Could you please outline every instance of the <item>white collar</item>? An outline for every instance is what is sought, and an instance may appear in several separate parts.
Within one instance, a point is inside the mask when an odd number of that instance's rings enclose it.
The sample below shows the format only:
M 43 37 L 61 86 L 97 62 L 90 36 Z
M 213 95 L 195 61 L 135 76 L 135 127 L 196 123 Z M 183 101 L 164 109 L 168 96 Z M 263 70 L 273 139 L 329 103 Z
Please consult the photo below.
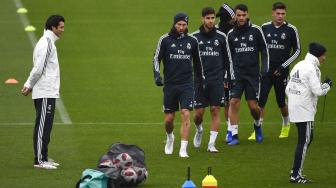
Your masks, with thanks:
M 55 34 L 53 31 L 49 30 L 44 30 L 44 35 L 51 39 L 53 43 L 56 43 L 54 42 L 60 38 L 56 35 Z
M 309 60 L 307 61 L 311 62 L 316 66 L 320 66 L 320 62 L 319 62 L 318 58 L 313 55 L 309 53 L 307 53 L 305 57 L 305 60 Z

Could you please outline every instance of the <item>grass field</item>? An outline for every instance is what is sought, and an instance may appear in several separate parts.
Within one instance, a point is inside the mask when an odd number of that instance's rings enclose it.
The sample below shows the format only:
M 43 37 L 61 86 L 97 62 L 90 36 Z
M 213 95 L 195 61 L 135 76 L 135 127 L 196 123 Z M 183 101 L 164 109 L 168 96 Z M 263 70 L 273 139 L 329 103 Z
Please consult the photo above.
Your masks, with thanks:
M 0 187 L 7 188 L 26 187 L 47 188 L 73 187 L 84 169 L 94 167 L 100 155 L 105 152 L 110 144 L 119 141 L 130 144 L 136 144 L 145 150 L 150 179 L 139 187 L 172 188 L 180 187 L 185 179 L 187 165 L 192 167 L 192 180 L 201 188 L 201 181 L 206 174 L 208 165 L 213 167 L 213 175 L 217 178 L 220 188 L 237 187 L 298 187 L 288 183 L 288 176 L 292 163 L 297 136 L 294 125 L 289 139 L 277 139 L 280 129 L 281 119 L 272 93 L 268 103 L 264 129 L 265 139 L 262 144 L 246 141 L 252 129 L 252 120 L 244 102 L 240 114 L 240 132 L 241 144 L 236 147 L 230 147 L 224 144 L 224 122 L 217 143 L 220 153 L 212 154 L 205 152 L 208 135 L 204 136 L 203 144 L 200 150 L 194 150 L 191 137 L 188 151 L 191 158 L 183 159 L 178 157 L 179 142 L 175 143 L 173 156 L 166 156 L 163 151 L 165 135 L 163 127 L 162 100 L 162 89 L 154 85 L 152 71 L 152 57 L 158 38 L 170 29 L 173 15 L 179 11 L 186 11 L 190 17 L 189 31 L 195 31 L 200 26 L 200 10 L 206 6 L 213 6 L 217 10 L 223 1 L 197 0 L 171 0 L 167 1 L 159 0 L 71 0 L 36 0 L 32 1 L 22 0 L 24 7 L 28 9 L 27 19 L 37 28 L 35 35 L 40 38 L 46 18 L 51 14 L 58 13 L 64 15 L 66 20 L 64 36 L 57 43 L 61 72 L 61 92 L 62 98 L 73 124 L 64 124 L 57 112 L 49 150 L 49 156 L 63 164 L 59 169 L 52 171 L 32 169 L 33 157 L 32 135 L 35 114 L 31 98 L 21 96 L 20 90 L 28 75 L 32 65 L 32 47 L 17 13 L 14 0 L 1 0 L 0 5 L 0 81 Z M 287 20 L 298 28 L 302 47 L 302 53 L 299 59 L 304 58 L 309 41 L 318 41 L 326 45 L 328 50 L 326 63 L 321 68 L 323 77 L 327 75 L 336 81 L 335 67 L 336 39 L 333 32 L 336 28 L 336 16 L 332 13 L 336 2 L 331 0 L 285 1 L 288 6 Z M 327 98 L 324 122 L 321 121 L 323 98 L 319 101 L 314 140 L 309 150 L 305 163 L 305 174 L 316 182 L 304 187 L 336 187 L 336 158 L 334 137 L 336 120 L 335 111 L 336 99 L 335 92 L 331 91 Z M 270 20 L 272 1 L 260 1 L 244 0 L 249 7 L 252 23 L 261 24 Z M 18 85 L 5 85 L 4 81 L 12 76 L 20 80 Z M 179 116 L 177 115 L 175 135 L 179 141 Z M 234 6 L 242 1 L 229 1 L 230 5 Z M 209 125 L 209 114 L 206 114 L 206 125 Z M 193 127 L 192 138 L 195 131 Z

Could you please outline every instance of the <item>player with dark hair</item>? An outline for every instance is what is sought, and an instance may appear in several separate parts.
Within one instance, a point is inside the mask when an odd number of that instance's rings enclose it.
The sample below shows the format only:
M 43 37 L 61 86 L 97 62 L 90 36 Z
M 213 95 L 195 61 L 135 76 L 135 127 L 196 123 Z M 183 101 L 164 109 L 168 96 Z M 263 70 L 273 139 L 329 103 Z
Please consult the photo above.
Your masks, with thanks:
M 285 90 L 289 73 L 289 66 L 299 57 L 300 53 L 300 45 L 298 32 L 296 27 L 285 21 L 286 11 L 286 5 L 281 2 L 277 2 L 273 4 L 272 14 L 273 20 L 262 25 L 262 29 L 264 34 L 269 52 L 270 60 L 270 64 L 269 73 L 261 77 L 261 91 L 259 101 L 259 105 L 261 109 L 261 121 L 263 121 L 265 107 L 270 90 L 274 86 L 275 95 L 278 106 L 282 115 L 282 119 L 283 119 L 281 132 L 278 138 L 285 138 L 289 136 L 290 125 L 288 115 L 288 108 L 286 102 L 286 97 Z M 255 138 L 254 131 L 248 140 L 254 140 Z
M 227 37 L 228 44 L 232 58 L 233 71 L 231 71 L 232 87 L 230 97 L 229 117 L 231 125 L 232 137 L 232 141 L 227 143 L 230 145 L 236 145 L 239 143 L 238 134 L 238 115 L 240 107 L 240 103 L 242 94 L 245 93 L 245 97 L 252 116 L 254 120 L 254 129 L 256 132 L 256 141 L 259 143 L 263 141 L 262 128 L 260 121 L 260 110 L 258 106 L 259 90 L 259 74 L 265 75 L 268 71 L 269 62 L 268 51 L 263 33 L 260 27 L 250 23 L 248 16 L 248 10 L 247 6 L 243 4 L 239 4 L 235 8 L 236 21 L 237 23 L 234 28 L 229 31 Z M 260 70 L 259 60 L 261 55 L 262 70 Z
M 27 80 L 24 85 L 21 91 L 24 96 L 27 96 L 32 91 L 32 98 L 34 101 L 36 113 L 36 118 L 33 138 L 34 148 L 34 168 L 56 169 L 59 164 L 48 159 L 48 145 L 50 141 L 50 137 L 53 123 L 55 108 L 56 98 L 59 98 L 60 78 L 60 73 L 56 47 L 55 43 L 61 36 L 64 31 L 64 25 L 65 19 L 59 15 L 52 15 L 47 20 L 45 26 L 45 31 L 43 35 L 37 43 L 34 49 L 33 56 L 33 61 L 34 65 Z
M 220 22 L 217 26 L 218 30 L 222 31 L 223 33 L 227 34 L 229 30 L 230 30 L 234 27 L 235 21 L 235 14 L 233 9 L 226 3 L 222 4 L 217 13 L 216 16 L 220 18 Z M 230 123 L 228 115 L 229 108 L 230 92 L 230 84 L 226 84 L 225 86 L 224 84 L 224 104 L 222 104 L 222 106 L 224 105 L 224 114 L 227 125 L 226 143 L 227 142 L 231 142 L 232 138 L 232 135 Z M 224 79 L 226 83 L 230 83 L 229 78 L 230 78 L 229 74 L 231 73 L 227 69 L 225 73 Z
M 317 110 L 316 108 L 319 95 L 320 96 L 326 95 L 332 85 L 331 79 L 327 78 L 321 84 L 321 73 L 318 67 L 324 63 L 326 56 L 326 49 L 323 45 L 316 43 L 309 43 L 309 51 L 306 55 L 305 59 L 296 64 L 291 71 L 290 75 L 290 79 L 286 88 L 286 93 L 288 97 L 288 101 L 289 117 L 290 121 L 296 124 L 298 132 L 298 141 L 295 153 L 294 161 L 290 176 L 290 183 L 299 183 L 304 184 L 312 182 L 302 174 L 304 161 L 307 153 L 308 148 L 313 138 L 314 118 Z
M 201 86 L 203 87 L 195 87 L 195 100 L 194 105 L 195 111 L 194 118 L 194 122 L 196 126 L 196 133 L 194 139 L 194 145 L 196 148 L 200 148 L 203 131 L 202 123 L 205 110 L 206 107 L 210 106 L 211 121 L 210 136 L 207 151 L 212 152 L 218 152 L 215 146 L 215 142 L 219 131 L 220 123 L 220 107 L 223 102 L 224 90 L 224 81 L 225 71 L 229 68 L 228 51 L 226 43 L 226 35 L 220 31 L 215 26 L 215 10 L 211 7 L 205 7 L 202 11 L 202 24 L 199 29 L 192 34 L 198 39 L 199 48 L 205 77 L 203 85 L 199 84 L 199 80 L 195 79 L 195 86 Z
M 198 40 L 193 36 L 188 34 L 188 16 L 184 13 L 179 13 L 174 16 L 173 25 L 169 33 L 162 35 L 158 42 L 153 61 L 154 76 L 155 84 L 158 86 L 164 86 L 163 91 L 164 95 L 163 108 L 165 114 L 164 117 L 165 126 L 167 137 L 165 148 L 165 154 L 173 154 L 174 135 L 173 132 L 174 126 L 173 124 L 175 116 L 175 112 L 181 109 L 181 145 L 179 153 L 179 157 L 188 157 L 187 149 L 190 126 L 190 112 L 193 108 L 194 88 L 193 82 L 194 82 L 192 70 L 194 69 L 194 77 L 197 78 L 201 86 L 202 84 L 203 76 L 201 60 L 199 55 Z M 160 74 L 160 63 L 162 60 L 164 67 L 164 81 L 163 83 Z M 191 65 L 193 61 L 194 66 Z

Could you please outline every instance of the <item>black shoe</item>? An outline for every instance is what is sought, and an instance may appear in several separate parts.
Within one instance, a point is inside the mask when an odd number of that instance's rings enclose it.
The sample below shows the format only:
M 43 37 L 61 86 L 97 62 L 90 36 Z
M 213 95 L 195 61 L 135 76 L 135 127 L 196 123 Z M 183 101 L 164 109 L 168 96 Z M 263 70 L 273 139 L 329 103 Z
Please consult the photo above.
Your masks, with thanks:
M 290 178 L 289 182 L 292 183 L 304 184 L 311 183 L 312 181 L 303 176 L 299 175 L 296 177 L 295 177 L 291 175 Z

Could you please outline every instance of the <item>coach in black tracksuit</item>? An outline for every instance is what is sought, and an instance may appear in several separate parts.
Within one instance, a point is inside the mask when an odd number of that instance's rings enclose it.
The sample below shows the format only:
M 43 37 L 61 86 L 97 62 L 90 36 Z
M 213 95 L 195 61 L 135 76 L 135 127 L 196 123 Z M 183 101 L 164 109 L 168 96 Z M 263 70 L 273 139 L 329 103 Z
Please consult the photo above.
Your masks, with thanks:
M 260 117 L 260 111 L 258 107 L 259 83 L 259 74 L 266 74 L 268 71 L 268 52 L 263 34 L 260 27 L 257 26 L 250 23 L 248 17 L 248 10 L 247 6 L 243 4 L 238 4 L 235 9 L 235 12 L 237 20 L 237 24 L 233 29 L 229 31 L 227 38 L 233 64 L 233 72 L 230 74 L 233 81 L 233 86 L 231 90 L 231 94 L 229 115 L 233 137 L 232 141 L 227 144 L 231 145 L 235 145 L 239 143 L 238 138 L 238 116 L 241 96 L 245 91 L 245 97 L 249 106 L 251 114 L 255 120 L 254 124 L 254 128 L 256 132 L 256 138 L 257 142 L 262 142 L 263 139 L 261 130 Z M 262 69 L 260 73 L 259 59 L 259 53 L 261 53 Z
M 202 125 L 205 108 L 210 106 L 211 120 L 210 137 L 207 151 L 212 152 L 219 152 L 215 147 L 215 143 L 218 133 L 220 125 L 220 107 L 224 102 L 224 79 L 225 73 L 229 66 L 228 53 L 226 42 L 226 35 L 215 28 L 215 10 L 211 7 L 205 7 L 202 11 L 202 24 L 199 29 L 192 34 L 197 38 L 199 45 L 205 79 L 200 81 L 195 78 L 195 101 L 194 105 L 195 109 L 194 117 L 194 121 L 197 130 L 194 139 L 194 145 L 197 149 L 200 147 L 203 130 Z M 203 86 L 199 83 L 203 82 Z M 201 88 L 196 86 L 201 86 Z
M 283 120 L 282 126 L 282 130 L 279 138 L 284 138 L 288 137 L 289 131 L 290 125 L 289 127 L 288 108 L 285 99 L 286 97 L 285 90 L 287 83 L 289 72 L 289 68 L 290 64 L 296 60 L 300 54 L 300 45 L 298 32 L 295 26 L 292 25 L 285 21 L 284 19 L 286 15 L 286 5 L 280 2 L 278 2 L 273 4 L 273 9 L 272 14 L 273 20 L 262 25 L 262 29 L 264 34 L 269 51 L 270 59 L 270 69 L 267 75 L 262 76 L 261 81 L 261 90 L 259 102 L 259 106 L 261 107 L 261 119 L 263 119 L 264 110 L 270 90 L 274 84 L 274 89 L 278 106 L 281 112 Z
M 165 148 L 165 154 L 172 154 L 173 150 L 174 135 L 173 134 L 173 123 L 175 115 L 175 111 L 178 111 L 180 106 L 181 112 L 182 129 L 181 132 L 181 146 L 179 156 L 182 157 L 188 157 L 187 150 L 188 139 L 190 124 L 190 112 L 193 108 L 193 98 L 194 94 L 193 77 L 193 68 L 195 76 L 202 82 L 202 67 L 199 55 L 198 43 L 196 38 L 188 34 L 187 23 L 188 25 L 188 18 L 186 14 L 182 13 L 178 13 L 174 18 L 174 23 L 171 31 L 160 38 L 156 49 L 153 62 L 154 74 L 154 79 L 157 86 L 165 85 L 163 89 L 164 95 L 164 100 L 165 126 L 167 134 L 167 140 Z M 164 67 L 164 83 L 162 83 L 160 72 L 160 63 L 162 60 Z M 194 66 L 191 65 L 193 61 Z

